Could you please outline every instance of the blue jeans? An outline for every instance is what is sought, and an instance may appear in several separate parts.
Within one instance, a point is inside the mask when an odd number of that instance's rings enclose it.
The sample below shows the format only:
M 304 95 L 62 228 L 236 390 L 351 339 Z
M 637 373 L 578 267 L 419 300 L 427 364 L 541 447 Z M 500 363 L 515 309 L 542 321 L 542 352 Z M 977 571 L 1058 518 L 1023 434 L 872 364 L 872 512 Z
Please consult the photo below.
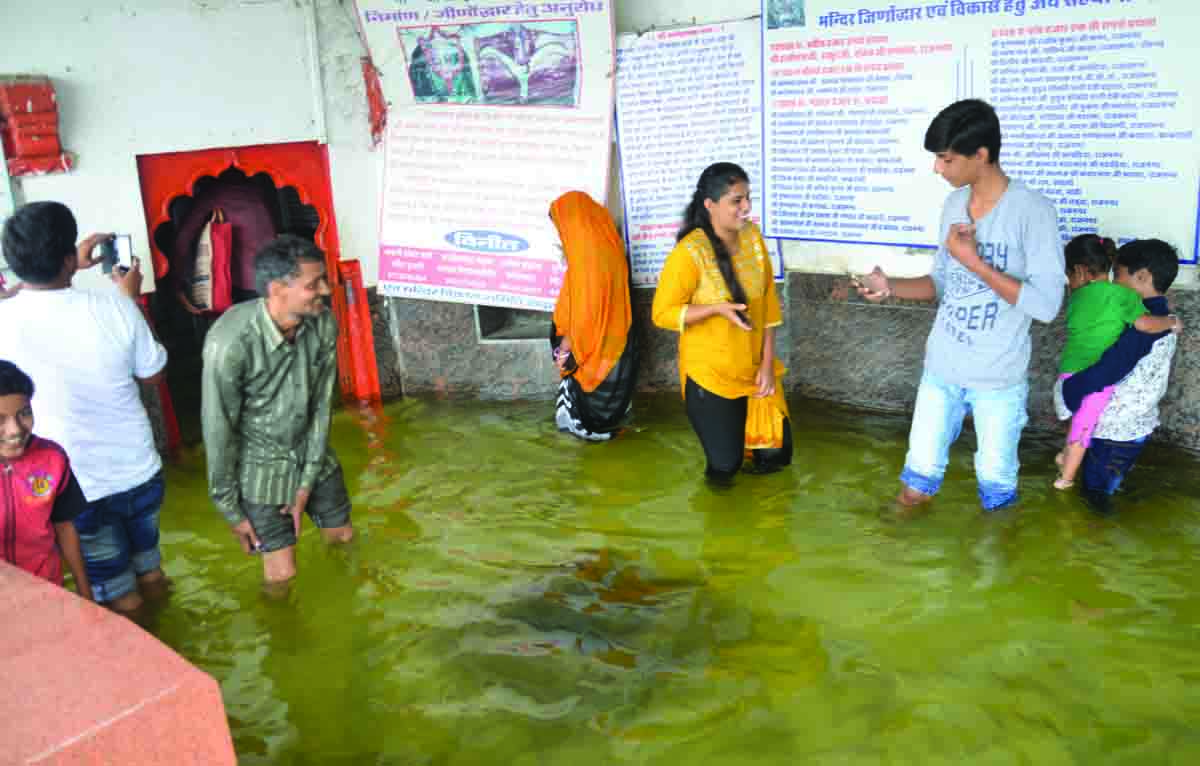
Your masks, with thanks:
M 1148 441 L 1149 435 L 1132 441 L 1116 441 L 1094 438 L 1085 456 L 1082 466 L 1085 493 L 1113 494 L 1118 490 L 1126 476 L 1133 467 Z
M 165 493 L 164 482 L 160 471 L 148 481 L 132 489 L 107 496 L 87 505 L 85 509 L 74 521 L 78 533 L 87 571 L 97 602 L 107 603 L 136 590 L 136 578 L 160 567 L 161 560 L 158 517 Z
M 1019 464 L 1018 447 L 1021 433 L 1028 420 L 1026 409 L 1028 383 L 1024 382 L 1007 388 L 990 390 L 978 390 L 950 384 L 927 372 L 922 377 L 917 395 L 907 454 L 901 480 L 909 488 L 931 496 L 940 489 L 949 457 L 949 450 L 960 434 L 965 415 L 972 414 L 978 443 L 974 461 L 980 500 L 985 510 L 994 510 L 1012 504 L 1017 498 Z

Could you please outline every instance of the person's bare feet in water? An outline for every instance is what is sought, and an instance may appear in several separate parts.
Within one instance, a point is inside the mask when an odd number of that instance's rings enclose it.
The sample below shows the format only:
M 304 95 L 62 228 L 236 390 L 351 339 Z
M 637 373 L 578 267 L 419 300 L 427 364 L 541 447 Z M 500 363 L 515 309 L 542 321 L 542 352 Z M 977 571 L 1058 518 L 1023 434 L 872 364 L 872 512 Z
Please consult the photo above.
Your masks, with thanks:
M 897 496 L 896 500 L 897 504 L 906 508 L 913 508 L 918 506 L 931 500 L 932 496 L 913 489 L 911 487 L 905 486 L 901 493 Z

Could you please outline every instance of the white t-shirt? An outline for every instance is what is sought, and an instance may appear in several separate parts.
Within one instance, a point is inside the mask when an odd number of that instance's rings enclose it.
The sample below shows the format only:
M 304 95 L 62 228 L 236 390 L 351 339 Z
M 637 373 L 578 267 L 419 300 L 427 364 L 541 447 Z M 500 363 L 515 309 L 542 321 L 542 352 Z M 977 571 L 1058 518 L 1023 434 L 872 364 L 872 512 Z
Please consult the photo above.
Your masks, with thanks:
M 156 475 L 162 464 L 135 378 L 148 378 L 162 371 L 168 358 L 165 350 L 154 338 L 136 303 L 116 291 L 92 292 L 68 288 L 59 290 L 24 290 L 0 304 L 0 358 L 13 362 L 34 380 L 35 392 L 32 401 L 36 434 L 59 443 L 66 451 L 83 492 L 89 503 L 134 488 Z

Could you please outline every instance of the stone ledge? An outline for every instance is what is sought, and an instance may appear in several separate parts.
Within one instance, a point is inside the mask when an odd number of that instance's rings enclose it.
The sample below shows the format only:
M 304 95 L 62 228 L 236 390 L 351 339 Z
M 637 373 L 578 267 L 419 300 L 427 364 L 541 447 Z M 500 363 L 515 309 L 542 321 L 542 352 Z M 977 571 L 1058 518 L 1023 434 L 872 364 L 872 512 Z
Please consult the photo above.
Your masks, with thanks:
M 8 564 L 0 563 L 0 668 L 4 692 L 0 697 L 0 739 L 5 763 L 38 764 L 118 764 L 122 766 L 181 765 L 233 766 L 236 760 L 218 683 L 132 622 Z

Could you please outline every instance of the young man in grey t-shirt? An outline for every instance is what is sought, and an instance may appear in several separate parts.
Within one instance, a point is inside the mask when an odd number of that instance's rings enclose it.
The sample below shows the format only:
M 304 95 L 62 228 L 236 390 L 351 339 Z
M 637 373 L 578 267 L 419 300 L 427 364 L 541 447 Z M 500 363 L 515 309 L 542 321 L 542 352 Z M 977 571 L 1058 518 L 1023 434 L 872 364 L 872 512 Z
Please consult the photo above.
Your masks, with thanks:
M 917 394 L 899 502 L 911 506 L 928 500 L 940 489 L 951 446 L 958 437 L 965 415 L 972 414 L 978 441 L 974 462 L 980 499 L 985 511 L 1010 505 L 1017 499 L 1019 437 L 1026 422 L 1031 321 L 1051 322 L 1061 307 L 1067 277 L 1054 207 L 1046 197 L 1006 175 L 997 162 L 1001 140 L 998 118 L 989 104 L 971 98 L 949 105 L 930 123 L 923 146 L 936 155 L 934 170 L 955 188 L 944 204 L 940 224 L 940 242 L 929 277 L 890 279 L 877 267 L 859 280 L 858 292 L 875 303 L 892 296 L 910 300 L 938 300 L 940 305 L 927 342 L 923 374 Z

